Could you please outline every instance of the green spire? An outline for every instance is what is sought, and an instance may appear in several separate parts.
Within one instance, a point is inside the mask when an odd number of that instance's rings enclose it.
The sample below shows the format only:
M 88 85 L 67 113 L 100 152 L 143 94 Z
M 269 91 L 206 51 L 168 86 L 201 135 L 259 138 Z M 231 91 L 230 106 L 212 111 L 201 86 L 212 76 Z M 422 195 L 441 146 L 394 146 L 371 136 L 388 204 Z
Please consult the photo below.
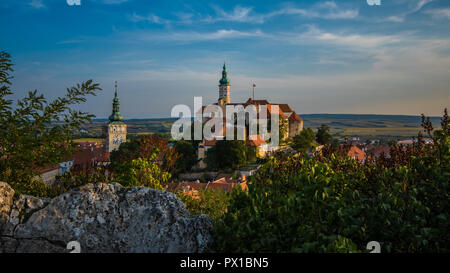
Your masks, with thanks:
M 110 123 L 116 122 L 120 122 L 124 119 L 123 118 L 120 114 L 120 112 L 119 108 L 120 104 L 117 92 L 117 80 L 115 83 L 115 95 L 113 100 L 113 104 L 112 115 L 109 116 Z
M 228 85 L 230 84 L 230 80 L 227 78 L 227 74 L 225 62 L 224 62 L 222 74 L 222 77 L 219 82 L 222 85 Z

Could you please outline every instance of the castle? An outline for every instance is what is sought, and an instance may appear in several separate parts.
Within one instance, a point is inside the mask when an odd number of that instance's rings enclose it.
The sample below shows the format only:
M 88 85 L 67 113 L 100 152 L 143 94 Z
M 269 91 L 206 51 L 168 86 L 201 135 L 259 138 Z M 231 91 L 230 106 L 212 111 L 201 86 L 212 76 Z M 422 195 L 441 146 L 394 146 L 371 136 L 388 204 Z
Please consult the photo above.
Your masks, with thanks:
M 269 115 L 272 113 L 273 106 L 278 106 L 280 119 L 286 127 L 285 134 L 280 136 L 281 140 L 285 140 L 299 134 L 303 128 L 303 121 L 294 110 L 292 110 L 288 104 L 270 103 L 266 100 L 256 100 L 250 97 L 246 102 L 240 103 L 231 103 L 231 86 L 226 67 L 224 63 L 222 72 L 222 76 L 219 81 L 219 94 L 217 103 L 213 104 L 220 106 L 225 114 L 226 105 L 240 106 L 245 107 L 249 105 L 254 105 L 259 112 L 261 106 L 265 106 Z M 127 136 L 127 125 L 123 122 L 123 118 L 120 113 L 119 106 L 120 105 L 117 90 L 117 81 L 115 87 L 115 91 L 112 108 L 112 113 L 109 117 L 109 124 L 104 128 L 106 137 L 105 153 L 109 154 L 114 150 L 118 149 L 121 143 L 126 142 Z M 280 147 L 274 147 L 270 145 L 259 135 L 250 137 L 245 127 L 245 134 L 244 138 L 246 145 L 254 147 L 258 157 L 263 157 L 267 152 L 272 152 Z M 206 167 L 203 160 L 206 156 L 207 150 L 215 145 L 217 141 L 223 139 L 224 133 L 221 138 L 217 138 L 210 140 L 204 139 L 199 143 L 198 156 L 200 169 Z M 207 107 L 203 106 L 202 111 Z
M 219 81 L 219 93 L 218 102 L 213 105 L 220 105 L 224 113 L 227 105 L 232 105 L 236 106 L 240 105 L 244 107 L 244 108 L 249 105 L 254 105 L 258 111 L 262 105 L 267 106 L 268 114 L 272 114 L 272 106 L 279 106 L 279 115 L 283 123 L 287 125 L 287 129 L 285 135 L 281 136 L 281 140 L 285 140 L 288 138 L 292 138 L 300 133 L 303 128 L 303 121 L 294 110 L 292 110 L 288 104 L 269 103 L 267 100 L 256 100 L 253 98 L 249 98 L 245 103 L 231 103 L 231 86 L 226 67 L 224 63 L 222 73 L 222 77 Z M 245 137 L 246 145 L 255 147 L 257 156 L 262 157 L 268 152 L 272 152 L 280 147 L 271 147 L 258 135 L 251 140 L 248 135 Z M 199 145 L 198 154 L 199 166 L 201 168 L 207 167 L 203 160 L 206 156 L 207 150 L 215 145 L 217 141 L 224 138 L 217 138 L 210 140 L 204 139 Z M 207 106 L 202 106 L 202 112 L 206 107 Z

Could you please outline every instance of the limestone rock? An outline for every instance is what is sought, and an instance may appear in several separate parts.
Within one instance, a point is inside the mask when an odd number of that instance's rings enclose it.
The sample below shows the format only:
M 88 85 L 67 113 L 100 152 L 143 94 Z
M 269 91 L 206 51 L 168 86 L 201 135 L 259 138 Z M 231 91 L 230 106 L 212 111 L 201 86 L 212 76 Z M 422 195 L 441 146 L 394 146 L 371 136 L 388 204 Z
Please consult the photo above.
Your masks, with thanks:
M 202 215 L 194 217 L 190 215 L 181 201 L 172 193 L 141 187 L 125 188 L 115 183 L 110 184 L 91 184 L 75 189 L 50 200 L 22 196 L 10 207 L 5 232 L 1 233 L 0 251 L 7 252 L 70 252 L 66 248 L 67 242 L 76 241 L 80 243 L 82 252 L 202 252 L 209 246 L 212 240 L 211 235 L 212 224 L 208 216 Z M 7 213 L 8 204 L 1 202 L 0 208 Z

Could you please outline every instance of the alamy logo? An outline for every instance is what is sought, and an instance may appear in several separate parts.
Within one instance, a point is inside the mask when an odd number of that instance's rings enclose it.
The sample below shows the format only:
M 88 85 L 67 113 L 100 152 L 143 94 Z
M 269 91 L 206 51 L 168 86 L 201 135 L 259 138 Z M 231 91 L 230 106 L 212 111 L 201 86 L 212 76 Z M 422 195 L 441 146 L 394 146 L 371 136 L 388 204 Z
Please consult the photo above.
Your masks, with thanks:
M 372 241 L 368 243 L 366 247 L 367 250 L 371 250 L 370 253 L 381 253 L 381 246 L 379 242 L 375 241 Z
M 79 242 L 77 241 L 70 241 L 67 245 L 66 249 L 71 250 L 70 253 L 81 253 L 81 246 Z
M 66 0 L 67 4 L 71 6 L 77 5 L 77 6 L 81 5 L 81 0 Z
M 377 5 L 376 6 L 382 5 L 381 4 L 381 0 L 367 0 L 367 4 L 371 6 Z

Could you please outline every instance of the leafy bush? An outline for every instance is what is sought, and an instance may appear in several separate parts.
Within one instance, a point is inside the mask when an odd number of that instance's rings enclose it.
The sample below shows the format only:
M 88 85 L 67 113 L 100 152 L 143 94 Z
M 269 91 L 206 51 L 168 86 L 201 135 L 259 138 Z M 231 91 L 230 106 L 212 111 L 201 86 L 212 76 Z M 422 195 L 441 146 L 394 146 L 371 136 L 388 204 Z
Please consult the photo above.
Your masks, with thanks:
M 313 130 L 310 128 L 304 128 L 298 135 L 294 136 L 293 140 L 291 145 L 293 149 L 298 151 L 305 155 L 307 154 L 308 150 L 315 147 L 315 142 L 316 137 Z
M 419 143 L 409 149 L 399 149 L 391 159 L 373 160 L 361 164 L 350 158 L 345 158 L 332 154 L 326 158 L 315 158 L 309 159 L 282 154 L 276 154 L 261 168 L 248 186 L 248 192 L 235 191 L 231 198 L 227 213 L 215 224 L 215 251 L 224 252 L 354 252 L 365 251 L 366 244 L 370 241 L 380 241 L 383 252 L 450 252 L 449 217 L 450 137 L 447 112 L 442 121 L 442 129 L 429 134 L 433 137 L 434 144 L 421 147 Z
M 219 191 L 205 190 L 198 190 L 198 198 L 193 198 L 192 196 L 182 192 L 177 193 L 177 195 L 183 202 L 188 210 L 192 215 L 196 215 L 203 214 L 210 216 L 213 221 L 219 220 L 227 210 L 227 206 L 229 205 L 230 193 L 226 192 Z
M 138 158 L 124 164 L 123 171 L 118 174 L 118 182 L 124 186 L 128 187 L 139 186 L 149 187 L 155 189 L 160 190 L 164 190 L 163 184 L 164 185 L 167 183 L 171 177 L 171 174 L 162 170 L 159 165 L 153 161 L 158 157 L 159 153 L 155 152 L 148 158 Z
M 178 173 L 179 172 L 186 172 L 191 170 L 193 166 L 195 166 L 198 162 L 198 158 L 196 152 L 196 148 L 195 146 L 197 143 L 193 141 L 189 141 L 181 140 L 175 143 L 174 148 L 176 152 L 180 155 L 177 160 L 176 163 L 175 167 Z
M 215 146 L 207 150 L 207 155 L 205 161 L 209 169 L 235 169 L 246 164 L 247 158 L 247 147 L 245 141 L 241 140 L 218 140 Z

